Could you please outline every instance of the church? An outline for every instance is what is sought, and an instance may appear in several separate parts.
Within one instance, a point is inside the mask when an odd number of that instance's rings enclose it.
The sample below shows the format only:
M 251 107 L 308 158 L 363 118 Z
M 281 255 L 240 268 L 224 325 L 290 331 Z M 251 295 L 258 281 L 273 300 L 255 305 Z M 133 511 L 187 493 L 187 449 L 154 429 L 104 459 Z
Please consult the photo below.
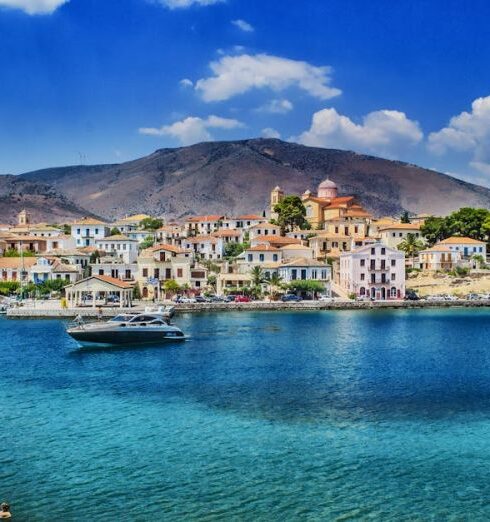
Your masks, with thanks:
M 355 196 L 338 196 L 338 188 L 335 182 L 328 178 L 320 183 L 316 195 L 307 189 L 301 197 L 303 203 L 306 209 L 306 218 L 313 229 L 321 230 L 327 228 L 328 223 L 341 222 L 344 226 L 351 223 L 354 223 L 367 225 L 367 221 L 373 218 L 358 202 Z M 280 202 L 285 195 L 284 191 L 277 185 L 271 193 L 271 218 L 275 216 L 274 209 L 275 205 Z

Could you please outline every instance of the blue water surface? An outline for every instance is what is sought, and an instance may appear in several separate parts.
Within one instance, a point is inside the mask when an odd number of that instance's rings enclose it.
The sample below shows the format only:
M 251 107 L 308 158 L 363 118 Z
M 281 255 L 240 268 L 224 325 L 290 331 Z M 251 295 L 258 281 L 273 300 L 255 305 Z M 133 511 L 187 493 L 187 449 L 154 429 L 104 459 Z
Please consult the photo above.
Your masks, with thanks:
M 65 323 L 59 320 L 0 320 L 0 498 L 9 500 L 16 520 L 142 520 L 394 520 L 490 520 L 490 310 L 458 310 L 285 312 L 245 312 L 178 316 L 177 323 L 191 338 L 185 343 L 165 346 L 83 351 L 64 333 Z

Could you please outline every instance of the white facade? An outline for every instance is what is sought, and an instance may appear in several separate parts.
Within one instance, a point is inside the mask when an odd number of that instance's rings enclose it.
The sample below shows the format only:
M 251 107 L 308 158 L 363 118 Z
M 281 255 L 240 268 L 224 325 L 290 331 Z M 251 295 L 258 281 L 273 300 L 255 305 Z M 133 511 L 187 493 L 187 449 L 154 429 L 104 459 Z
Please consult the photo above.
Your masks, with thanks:
M 289 283 L 300 280 L 305 281 L 316 281 L 324 285 L 324 294 L 329 296 L 331 293 L 331 279 L 332 271 L 331 266 L 320 262 L 309 259 L 300 258 L 279 266 L 277 270 L 279 275 L 284 283 Z
M 105 252 L 116 256 L 128 264 L 135 263 L 138 256 L 138 241 L 134 239 L 131 239 L 123 235 L 116 235 L 114 236 L 109 236 L 103 239 L 96 239 L 95 244 L 96 248 Z
M 475 240 L 471 238 L 454 236 L 438 242 L 438 246 L 447 246 L 451 252 L 459 253 L 463 259 L 468 259 L 475 255 L 480 255 L 486 260 L 487 253 L 486 246 L 486 242 Z
M 257 225 L 249 228 L 249 234 L 250 240 L 252 240 L 259 236 L 280 236 L 281 229 L 279 226 L 269 223 L 265 223 Z
M 420 225 L 409 223 L 399 223 L 384 227 L 379 230 L 379 235 L 382 243 L 391 248 L 397 249 L 399 244 L 405 240 L 409 234 L 411 234 L 421 241 L 425 242 L 420 231 Z
M 96 240 L 104 238 L 109 235 L 110 230 L 107 224 L 97 220 L 89 219 L 76 222 L 71 225 L 71 234 L 75 241 L 77 249 L 78 248 L 89 246 L 95 246 Z
M 348 253 L 341 254 L 340 259 L 339 280 L 340 292 L 347 294 L 354 294 L 358 297 L 366 296 L 378 300 L 390 300 L 403 299 L 405 295 L 405 258 L 403 253 L 378 242 L 367 245 Z

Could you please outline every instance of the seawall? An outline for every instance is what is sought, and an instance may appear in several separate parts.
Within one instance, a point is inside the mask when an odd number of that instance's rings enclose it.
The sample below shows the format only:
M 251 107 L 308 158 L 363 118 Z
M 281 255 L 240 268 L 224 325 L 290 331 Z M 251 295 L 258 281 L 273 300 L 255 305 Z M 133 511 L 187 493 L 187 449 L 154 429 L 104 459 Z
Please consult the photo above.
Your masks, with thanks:
M 321 302 L 317 301 L 305 301 L 297 303 L 269 302 L 234 303 L 202 303 L 174 304 L 177 313 L 228 312 L 233 311 L 294 311 L 335 310 L 366 310 L 389 309 L 453 308 L 458 307 L 490 307 L 490 300 L 473 301 L 459 300 L 455 301 L 381 301 L 370 302 L 350 301 Z M 36 307 L 20 307 L 12 308 L 7 311 L 7 317 L 12 318 L 71 318 L 81 315 L 85 317 L 112 317 L 122 312 L 144 311 L 144 307 L 138 306 L 131 309 L 123 308 L 103 308 L 100 312 L 90 307 L 69 309 Z

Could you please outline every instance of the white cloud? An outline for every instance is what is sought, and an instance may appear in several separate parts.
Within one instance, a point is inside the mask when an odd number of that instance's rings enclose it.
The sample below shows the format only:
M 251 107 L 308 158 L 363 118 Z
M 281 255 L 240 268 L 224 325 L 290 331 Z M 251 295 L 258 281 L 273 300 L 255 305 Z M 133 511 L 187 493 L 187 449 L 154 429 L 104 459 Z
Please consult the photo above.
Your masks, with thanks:
M 19 9 L 30 15 L 45 14 L 51 14 L 58 8 L 70 0 L 0 0 L 0 7 L 6 7 L 15 9 Z
M 363 119 L 362 124 L 356 124 L 349 117 L 338 114 L 334 108 L 320 110 L 313 114 L 311 128 L 292 140 L 306 145 L 333 148 L 347 148 L 362 152 L 392 156 L 401 148 L 419 143 L 424 138 L 418 122 L 408 119 L 403 112 L 391 110 L 382 110 L 369 113 Z
M 266 128 L 262 129 L 261 133 L 264 138 L 275 138 L 279 139 L 281 136 L 279 132 L 275 129 L 271 128 Z
M 473 101 L 471 113 L 465 111 L 451 118 L 447 127 L 430 134 L 428 140 L 428 147 L 431 152 L 438 155 L 442 155 L 449 151 L 469 153 L 471 157 L 470 166 L 485 174 L 490 174 L 490 96 L 479 98 Z
M 140 128 L 139 133 L 144 135 L 155 136 L 169 136 L 178 139 L 182 145 L 188 145 L 199 142 L 212 140 L 212 136 L 208 129 L 223 129 L 227 130 L 245 127 L 242 123 L 235 119 L 224 118 L 212 115 L 205 119 L 198 117 L 188 117 L 182 120 L 169 125 L 158 128 Z
M 276 92 L 295 86 L 303 90 L 312 96 L 321 99 L 328 99 L 342 94 L 339 89 L 330 86 L 332 69 L 328 66 L 314 66 L 306 62 L 294 60 L 263 54 L 252 55 L 244 54 L 236 56 L 224 56 L 217 61 L 211 62 L 210 67 L 214 76 L 197 80 L 195 88 L 206 102 L 223 101 L 256 88 L 268 88 Z
M 277 114 L 284 114 L 290 111 L 294 108 L 293 103 L 286 99 L 274 99 L 260 107 L 256 109 L 257 112 L 261 112 Z
M 181 80 L 180 80 L 179 84 L 183 87 L 187 88 L 188 87 L 193 87 L 193 82 L 189 79 L 185 78 Z
M 224 2 L 226 0 L 155 0 L 156 2 L 161 4 L 171 9 L 183 8 L 187 8 L 195 5 L 202 6 L 206 6 Z
M 254 31 L 254 27 L 249 23 L 242 19 L 237 19 L 230 22 L 234 25 L 241 30 L 245 32 L 252 32 Z

